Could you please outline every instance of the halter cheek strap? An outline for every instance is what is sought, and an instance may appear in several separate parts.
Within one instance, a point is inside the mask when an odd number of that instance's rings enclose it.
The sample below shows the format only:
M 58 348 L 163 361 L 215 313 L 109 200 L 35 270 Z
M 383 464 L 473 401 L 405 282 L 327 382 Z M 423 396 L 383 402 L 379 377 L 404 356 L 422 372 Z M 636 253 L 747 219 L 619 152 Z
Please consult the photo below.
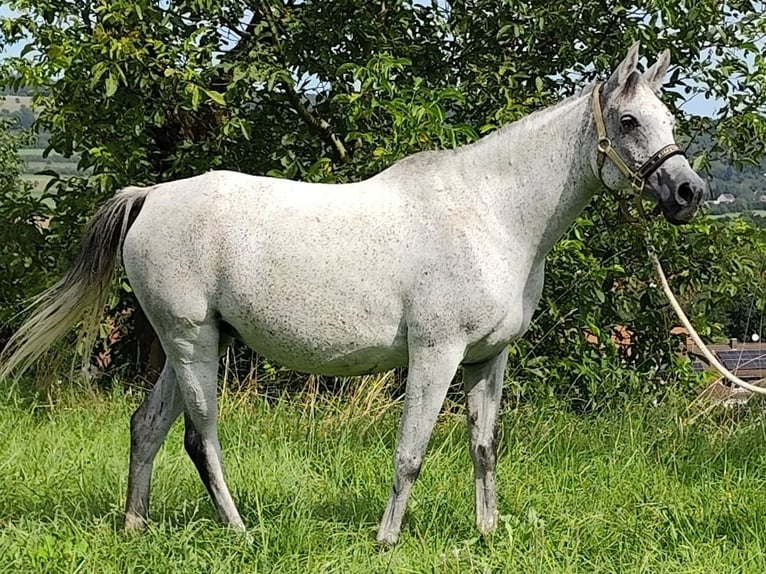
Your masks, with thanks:
M 602 83 L 595 83 L 592 94 L 592 108 L 598 137 L 597 148 L 597 158 L 598 176 L 604 188 L 610 191 L 616 198 L 624 215 L 631 219 L 624 203 L 624 199 L 620 197 L 617 191 L 609 187 L 603 180 L 602 171 L 607 156 L 628 180 L 634 192 L 634 198 L 639 214 L 645 218 L 642 202 L 642 197 L 647 178 L 653 173 L 669 158 L 675 155 L 687 155 L 677 144 L 670 144 L 662 148 L 654 154 L 635 171 L 631 169 L 612 145 L 607 135 L 600 99 Z

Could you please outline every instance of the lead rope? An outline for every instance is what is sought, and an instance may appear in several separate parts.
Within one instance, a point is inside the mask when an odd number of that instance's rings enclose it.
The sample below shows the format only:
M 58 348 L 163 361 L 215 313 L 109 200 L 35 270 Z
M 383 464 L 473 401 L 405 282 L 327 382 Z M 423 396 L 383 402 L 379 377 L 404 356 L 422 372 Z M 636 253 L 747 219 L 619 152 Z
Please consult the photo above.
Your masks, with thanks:
M 666 277 L 660 262 L 656 254 L 656 250 L 652 242 L 650 234 L 646 229 L 644 238 L 649 258 L 653 265 L 662 286 L 664 292 L 677 316 L 703 355 L 708 361 L 721 375 L 732 383 L 753 393 L 766 395 L 766 388 L 745 382 L 741 379 L 729 371 L 726 367 L 722 365 L 704 343 L 699 336 L 684 312 L 670 288 Z M 761 379 L 758 383 L 763 383 L 765 379 Z

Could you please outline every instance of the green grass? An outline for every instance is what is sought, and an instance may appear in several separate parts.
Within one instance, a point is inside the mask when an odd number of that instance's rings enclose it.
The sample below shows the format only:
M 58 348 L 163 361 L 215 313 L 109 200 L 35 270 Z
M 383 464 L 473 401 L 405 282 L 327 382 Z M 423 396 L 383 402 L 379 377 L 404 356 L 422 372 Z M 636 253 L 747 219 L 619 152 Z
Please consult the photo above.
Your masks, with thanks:
M 481 539 L 473 528 L 471 472 L 462 414 L 457 406 L 440 418 L 422 474 L 415 488 L 399 546 L 383 551 L 374 543 L 374 533 L 388 493 L 391 459 L 400 405 L 357 400 L 326 402 L 310 397 L 276 401 L 230 395 L 222 400 L 221 435 L 229 484 L 250 532 L 244 537 L 219 527 L 206 494 L 182 448 L 182 429 L 176 424 L 156 461 L 150 528 L 144 535 L 127 536 L 120 529 L 129 443 L 128 419 L 138 397 L 118 393 L 111 397 L 87 395 L 44 408 L 16 389 L 0 400 L 0 572 L 339 572 L 638 572 L 761 573 L 766 571 L 766 435 L 760 411 L 721 415 L 683 426 L 679 421 L 690 414 L 683 406 L 631 406 L 596 416 L 579 416 L 549 407 L 527 407 L 503 413 L 499 470 L 500 526 L 495 534 Z

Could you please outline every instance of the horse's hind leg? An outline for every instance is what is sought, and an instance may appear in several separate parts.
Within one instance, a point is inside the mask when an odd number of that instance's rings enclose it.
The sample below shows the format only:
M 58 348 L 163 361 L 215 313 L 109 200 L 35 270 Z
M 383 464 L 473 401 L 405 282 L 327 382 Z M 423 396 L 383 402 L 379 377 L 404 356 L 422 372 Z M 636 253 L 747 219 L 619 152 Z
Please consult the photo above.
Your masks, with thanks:
M 505 348 L 500 354 L 485 363 L 463 366 L 463 378 L 468 410 L 468 421 L 470 440 L 470 453 L 474 466 L 476 523 L 479 530 L 484 533 L 492 532 L 497 525 L 496 488 L 495 476 L 497 448 L 497 421 L 508 354 Z
M 204 462 L 204 453 L 200 449 L 201 442 L 199 433 L 194 426 L 192 419 L 185 412 L 184 417 L 184 425 L 185 429 L 184 438 L 184 443 L 185 449 L 200 474 L 206 488 L 210 493 L 210 490 L 205 469 L 207 465 Z M 219 358 L 225 354 L 230 344 L 234 340 L 232 336 L 221 333 L 219 336 L 218 352 Z
M 158 380 L 140 407 L 136 410 L 131 419 L 131 443 L 127 498 L 124 524 L 126 530 L 140 530 L 146 525 L 149 503 L 149 499 L 153 461 L 172 424 L 181 412 L 183 402 L 177 386 L 175 374 L 170 364 L 166 362 Z
M 173 363 L 178 379 L 178 386 L 183 397 L 186 423 L 185 447 L 196 467 L 205 486 L 210 494 L 221 520 L 234 529 L 245 530 L 244 525 L 236 508 L 224 479 L 223 467 L 217 431 L 217 382 L 219 334 L 217 326 L 209 323 L 189 330 L 186 342 L 175 339 L 168 354 L 169 360 Z
M 428 442 L 451 381 L 463 356 L 464 346 L 442 348 L 432 347 L 410 349 L 410 356 L 404 406 L 400 425 L 399 436 L 394 458 L 394 477 L 392 491 L 378 530 L 377 541 L 386 544 L 394 544 L 398 539 L 405 510 L 412 486 L 419 473 Z
M 210 477 L 208 471 L 210 463 L 207 459 L 207 454 L 203 446 L 202 438 L 188 413 L 184 413 L 184 445 L 185 449 L 195 466 L 205 487 L 212 498 L 214 494 L 211 488 Z M 218 351 L 219 357 L 225 353 L 232 340 L 231 336 L 221 334 L 219 340 Z

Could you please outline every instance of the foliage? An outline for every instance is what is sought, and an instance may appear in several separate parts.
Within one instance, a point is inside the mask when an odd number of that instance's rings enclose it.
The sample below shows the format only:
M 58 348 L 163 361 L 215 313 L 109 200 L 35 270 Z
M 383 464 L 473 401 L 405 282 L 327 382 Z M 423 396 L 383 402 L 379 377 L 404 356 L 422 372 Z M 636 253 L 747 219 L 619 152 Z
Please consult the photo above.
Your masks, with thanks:
M 30 194 L 30 186 L 20 178 L 25 163 L 17 154 L 18 146 L 24 143 L 24 136 L 10 130 L 8 123 L 0 125 L 0 244 L 3 248 L 0 258 L 0 326 L 21 310 L 23 301 L 40 291 L 48 283 L 51 272 L 57 268 L 55 256 L 47 245 L 49 233 L 45 224 L 50 212 L 48 204 Z
M 728 148 L 745 162 L 760 153 L 764 139 L 758 107 L 762 102 L 763 60 L 757 46 L 751 45 L 765 25 L 759 2 L 737 2 L 721 10 L 718 2 L 649 2 L 631 9 L 595 1 L 546 3 L 477 1 L 427 4 L 404 1 L 374 5 L 346 0 L 327 2 L 225 1 L 213 3 L 188 0 L 169 4 L 150 0 L 83 3 L 58 0 L 18 0 L 9 4 L 26 14 L 4 19 L 3 30 L 6 41 L 29 38 L 25 57 L 6 62 L 6 84 L 34 89 L 40 129 L 51 129 L 50 148 L 66 154 L 82 151 L 81 166 L 93 167 L 106 194 L 116 185 L 174 178 L 218 167 L 264 172 L 285 168 L 300 176 L 321 157 L 346 166 L 348 178 L 368 173 L 367 157 L 357 158 L 353 148 L 358 140 L 407 125 L 375 112 L 384 102 L 397 101 L 396 115 L 416 118 L 427 137 L 446 116 L 421 117 L 408 106 L 412 94 L 422 102 L 435 102 L 446 88 L 460 93 L 447 96 L 463 104 L 445 109 L 452 123 L 486 129 L 519 117 L 570 92 L 620 60 L 630 39 L 641 39 L 648 54 L 669 46 L 678 65 L 670 75 L 667 93 L 671 104 L 681 104 L 684 90 L 727 98 L 718 123 L 720 135 L 750 132 L 745 154 L 740 144 Z
M 667 386 L 685 378 L 692 383 L 688 363 L 676 355 L 686 341 L 669 333 L 679 323 L 660 288 L 646 254 L 644 228 L 626 224 L 614 226 L 607 235 L 602 232 L 620 218 L 608 195 L 596 199 L 588 217 L 581 217 L 550 254 L 543 298 L 529 334 L 513 348 L 519 367 L 513 370 L 520 392 L 566 396 L 582 408 L 599 408 L 611 401 L 644 395 L 657 397 L 669 391 Z M 649 232 L 674 292 L 697 330 L 707 340 L 728 336 L 737 328 L 737 321 L 756 324 L 766 304 L 766 230 L 741 219 L 732 221 L 699 217 L 690 226 L 674 227 L 655 221 Z M 748 306 L 747 317 L 742 317 L 743 303 Z
M 400 157 L 420 150 L 457 146 L 553 102 L 612 69 L 633 40 L 641 40 L 647 59 L 669 47 L 676 65 L 668 75 L 665 99 L 675 111 L 697 94 L 724 102 L 714 119 L 680 114 L 679 128 L 683 141 L 713 136 L 694 161 L 698 168 L 710 167 L 717 156 L 757 166 L 766 147 L 766 61 L 761 52 L 766 20 L 763 2 L 737 0 L 722 4 L 715 0 L 650 0 L 629 5 L 601 0 L 535 2 L 486 0 L 363 2 L 351 0 L 245 0 L 111 1 L 17 0 L 8 4 L 20 12 L 0 22 L 0 43 L 24 42 L 23 56 L 3 62 L 0 88 L 27 90 L 39 115 L 36 130 L 49 133 L 47 152 L 79 157 L 80 176 L 54 180 L 39 202 L 52 210 L 44 247 L 30 241 L 31 265 L 41 273 L 71 258 L 82 225 L 98 204 L 121 186 L 154 183 L 220 168 L 315 181 L 354 181 L 377 172 Z M 543 308 L 530 337 L 519 345 L 519 382 L 529 391 L 549 387 L 589 403 L 673 379 L 675 341 L 666 334 L 671 321 L 650 283 L 639 233 L 618 225 L 615 209 L 600 200 L 551 255 Z M 754 229 L 702 221 L 688 230 L 657 229 L 664 256 L 701 329 L 711 335 L 721 331 L 701 315 L 730 307 L 735 296 L 755 288 L 757 261 L 735 245 L 763 239 Z M 612 327 L 626 324 L 635 334 L 634 354 L 627 358 L 609 340 Z M 582 340 L 585 329 L 600 341 L 594 346 Z M 118 309 L 130 304 L 130 294 L 122 292 Z M 45 252 L 56 264 L 33 262 Z

